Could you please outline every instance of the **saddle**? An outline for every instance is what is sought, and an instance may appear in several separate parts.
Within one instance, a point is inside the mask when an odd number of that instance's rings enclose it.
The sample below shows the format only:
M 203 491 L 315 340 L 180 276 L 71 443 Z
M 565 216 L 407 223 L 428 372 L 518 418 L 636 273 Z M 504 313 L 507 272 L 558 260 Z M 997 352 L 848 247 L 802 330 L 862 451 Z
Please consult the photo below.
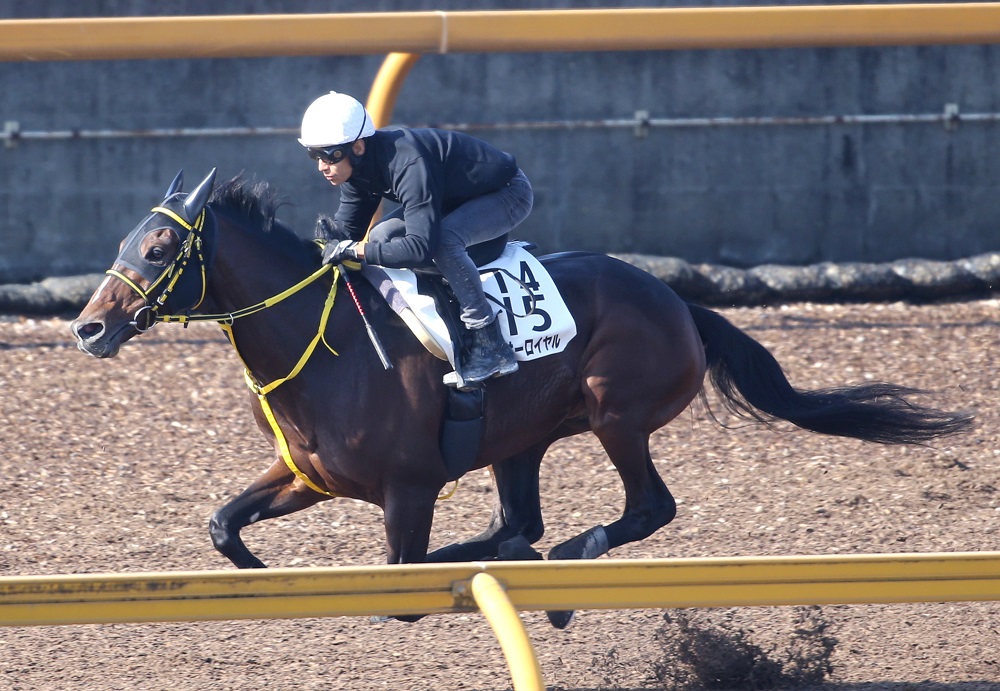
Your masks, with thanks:
M 576 334 L 575 322 L 548 271 L 529 251 L 535 245 L 519 241 L 508 242 L 502 237 L 474 249 L 470 254 L 479 268 L 486 296 L 499 318 L 500 330 L 511 345 L 518 361 L 529 361 L 562 351 Z M 466 331 L 459 317 L 460 308 L 449 286 L 436 269 L 405 270 L 376 267 L 364 264 L 361 273 L 377 289 L 429 352 L 453 365 L 461 358 Z M 462 387 L 463 383 L 451 374 L 445 384 Z

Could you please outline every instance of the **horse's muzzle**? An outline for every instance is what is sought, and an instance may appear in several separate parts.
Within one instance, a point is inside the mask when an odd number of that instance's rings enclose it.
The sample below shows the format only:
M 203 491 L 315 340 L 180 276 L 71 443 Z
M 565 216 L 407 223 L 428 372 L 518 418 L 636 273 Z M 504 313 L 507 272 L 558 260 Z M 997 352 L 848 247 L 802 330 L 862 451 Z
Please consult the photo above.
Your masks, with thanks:
M 106 326 L 103 322 L 95 321 L 86 321 L 76 320 L 70 326 L 71 331 L 77 340 L 77 347 L 82 351 L 94 357 L 101 358 L 108 358 L 116 356 L 124 339 L 114 337 L 108 334 Z

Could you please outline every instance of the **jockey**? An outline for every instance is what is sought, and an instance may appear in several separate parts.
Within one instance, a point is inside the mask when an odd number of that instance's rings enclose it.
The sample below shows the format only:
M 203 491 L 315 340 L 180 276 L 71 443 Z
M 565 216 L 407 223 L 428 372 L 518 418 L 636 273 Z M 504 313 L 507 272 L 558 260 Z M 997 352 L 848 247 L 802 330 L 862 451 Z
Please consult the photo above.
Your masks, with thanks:
M 333 220 L 321 218 L 317 227 L 328 239 L 351 238 L 326 244 L 323 262 L 362 261 L 389 268 L 417 268 L 435 265 L 450 285 L 459 304 L 469 346 L 461 372 L 465 382 L 476 382 L 517 371 L 518 363 L 485 296 L 477 268 L 469 256 L 466 247 L 507 234 L 525 219 L 533 206 L 532 187 L 512 156 L 468 135 L 452 131 L 395 127 L 376 130 L 364 105 L 349 95 L 331 92 L 316 99 L 304 113 L 299 141 L 316 162 L 320 173 L 340 191 L 340 203 Z M 401 205 L 365 234 L 383 198 Z

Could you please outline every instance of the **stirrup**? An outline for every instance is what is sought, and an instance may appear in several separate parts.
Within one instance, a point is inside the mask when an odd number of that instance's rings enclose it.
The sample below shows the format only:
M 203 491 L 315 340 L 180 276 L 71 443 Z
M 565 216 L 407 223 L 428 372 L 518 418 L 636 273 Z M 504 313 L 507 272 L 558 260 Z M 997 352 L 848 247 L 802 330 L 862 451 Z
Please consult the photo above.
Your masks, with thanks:
M 484 382 L 466 382 L 457 370 L 448 373 L 443 376 L 443 385 L 462 391 L 471 391 L 483 388 Z

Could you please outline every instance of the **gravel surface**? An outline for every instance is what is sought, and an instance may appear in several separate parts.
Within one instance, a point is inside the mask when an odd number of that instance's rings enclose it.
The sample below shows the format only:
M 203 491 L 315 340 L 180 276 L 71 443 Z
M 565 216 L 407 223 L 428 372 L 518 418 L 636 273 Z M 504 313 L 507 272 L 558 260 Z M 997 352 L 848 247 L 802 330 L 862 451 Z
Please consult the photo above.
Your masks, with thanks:
M 699 403 L 653 437 L 653 457 L 680 504 L 677 520 L 647 540 L 612 552 L 622 558 L 1000 550 L 1000 421 L 996 410 L 1000 300 L 936 304 L 793 305 L 720 310 L 773 351 L 798 388 L 828 386 L 878 379 L 933 390 L 937 407 L 975 410 L 978 424 L 971 433 L 926 447 L 881 447 L 779 427 L 774 431 L 720 417 L 730 428 L 719 427 Z M 98 361 L 76 351 L 65 319 L 4 318 L 0 331 L 0 576 L 229 568 L 207 538 L 207 518 L 269 465 L 270 449 L 253 424 L 238 363 L 217 326 L 162 326 L 128 344 L 114 361 Z M 414 624 L 349 618 L 162 624 L 129 624 L 0 629 L 0 689 L 172 689 L 370 689 L 499 690 L 512 688 L 502 652 L 482 615 L 434 615 Z M 542 612 L 522 613 L 549 689 L 669 689 L 662 677 L 683 664 L 667 646 L 682 622 L 746 639 L 776 661 L 789 660 L 803 616 L 821 620 L 830 644 L 825 682 L 801 687 L 859 691 L 975 691 L 1000 688 L 1000 603 L 748 608 L 687 611 L 582 611 L 567 631 L 552 630 Z M 349 500 L 337 500 L 245 530 L 248 545 L 272 566 L 370 565 L 385 560 L 380 510 Z M 556 445 L 542 468 L 543 507 L 548 524 L 541 551 L 619 513 L 624 492 L 597 442 L 588 434 Z M 431 544 L 433 548 L 480 532 L 489 517 L 493 497 L 485 471 L 466 477 L 454 498 L 440 503 Z

